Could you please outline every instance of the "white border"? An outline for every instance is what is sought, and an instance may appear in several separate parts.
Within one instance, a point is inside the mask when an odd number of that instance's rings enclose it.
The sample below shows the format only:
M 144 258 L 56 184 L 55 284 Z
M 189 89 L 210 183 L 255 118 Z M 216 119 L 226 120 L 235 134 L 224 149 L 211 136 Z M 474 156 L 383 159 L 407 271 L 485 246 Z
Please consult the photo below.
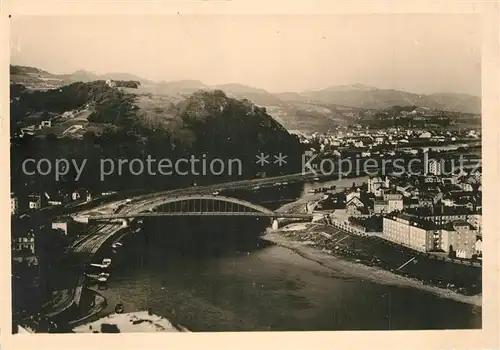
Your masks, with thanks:
M 340 347 L 347 349 L 481 349 L 494 349 L 499 347 L 498 335 L 499 324 L 498 301 L 499 247 L 498 190 L 498 134 L 500 65 L 499 56 L 499 9 L 497 1 L 470 2 L 460 1 L 402 1 L 396 2 L 368 1 L 296 1 L 255 0 L 209 1 L 146 1 L 118 1 L 12 0 L 3 4 L 0 25 L 1 50 L 2 64 L 1 69 L 0 132 L 2 145 L 1 164 L 9 164 L 9 103 L 8 99 L 9 25 L 8 15 L 89 14 L 128 14 L 137 15 L 146 13 L 183 15 L 188 14 L 325 14 L 457 13 L 475 13 L 483 16 L 482 84 L 483 88 L 483 185 L 485 189 L 483 200 L 484 249 L 483 286 L 483 330 L 457 331 L 320 332 L 222 333 L 161 334 L 123 334 L 119 336 L 106 334 L 68 335 L 39 334 L 11 336 L 10 275 L 10 229 L 7 198 L 9 194 L 9 166 L 2 166 L 2 180 L 1 184 L 3 217 L 0 238 L 1 295 L 0 328 L 1 336 L 0 345 L 7 349 L 106 349 L 113 348 L 128 349 L 187 348 L 198 349 L 249 349 L 262 348 L 297 349 L 306 347 L 312 349 L 332 349 Z

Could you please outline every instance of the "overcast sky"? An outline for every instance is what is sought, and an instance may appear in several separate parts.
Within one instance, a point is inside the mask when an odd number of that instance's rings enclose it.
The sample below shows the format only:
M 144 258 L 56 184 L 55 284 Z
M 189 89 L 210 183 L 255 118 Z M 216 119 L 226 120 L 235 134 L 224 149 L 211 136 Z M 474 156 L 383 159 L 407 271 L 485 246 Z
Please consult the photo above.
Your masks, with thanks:
M 194 79 L 213 84 L 236 82 L 262 88 L 272 92 L 319 89 L 334 85 L 361 83 L 381 88 L 391 88 L 420 93 L 455 92 L 481 95 L 481 35 L 480 18 L 469 15 L 406 15 L 244 16 L 181 16 L 97 16 L 13 17 L 11 29 L 11 55 L 13 64 L 34 66 L 54 73 L 69 73 L 81 68 L 98 73 L 125 72 L 154 80 L 171 80 Z

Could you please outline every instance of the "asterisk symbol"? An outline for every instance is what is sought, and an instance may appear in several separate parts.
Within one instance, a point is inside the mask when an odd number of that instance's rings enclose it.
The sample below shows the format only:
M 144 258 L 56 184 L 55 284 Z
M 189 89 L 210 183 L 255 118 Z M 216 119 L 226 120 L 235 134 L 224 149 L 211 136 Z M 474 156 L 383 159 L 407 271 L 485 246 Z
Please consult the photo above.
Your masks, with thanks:
M 269 155 L 265 155 L 265 154 L 261 152 L 259 156 L 258 154 L 256 157 L 257 159 L 256 163 L 262 166 L 269 163 L 269 159 L 268 161 Z
M 287 162 L 285 159 L 287 158 L 287 155 L 284 155 L 280 152 L 278 156 L 274 155 L 275 161 L 274 160 L 275 165 L 276 163 L 280 166 L 281 166 L 288 163 Z

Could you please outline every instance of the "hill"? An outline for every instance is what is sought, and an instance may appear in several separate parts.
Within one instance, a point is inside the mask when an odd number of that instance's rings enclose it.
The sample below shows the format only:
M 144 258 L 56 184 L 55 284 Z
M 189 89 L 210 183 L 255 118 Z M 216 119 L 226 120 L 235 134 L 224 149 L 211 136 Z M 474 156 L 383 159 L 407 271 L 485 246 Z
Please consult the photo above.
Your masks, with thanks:
M 369 109 L 377 109 L 388 108 L 395 105 L 415 105 L 421 107 L 468 113 L 481 113 L 481 101 L 480 97 L 462 94 L 451 93 L 433 94 L 428 95 L 412 93 L 398 90 L 386 89 L 380 89 L 360 84 L 355 85 L 333 86 L 324 89 L 313 91 L 307 91 L 300 93 L 285 93 L 276 95 L 284 101 L 316 101 L 322 103 Z
M 68 82 L 67 78 L 64 76 L 53 74 L 37 68 L 31 67 L 20 66 L 16 66 L 10 65 L 10 80 L 11 84 L 18 84 L 23 86 L 29 89 L 50 89 L 58 87 L 63 85 Z
M 76 82 L 89 82 L 103 80 L 136 81 L 143 83 L 148 83 L 148 80 L 142 78 L 128 73 L 108 73 L 100 75 L 84 70 L 78 70 L 69 74 L 54 74 L 37 68 L 25 66 L 10 65 L 10 80 L 11 84 L 20 84 L 30 89 L 41 90 L 51 89 Z
M 171 95 L 173 96 L 180 95 L 191 94 L 199 90 L 207 90 L 210 88 L 199 80 L 180 80 L 178 81 L 174 81 L 155 83 L 153 82 L 148 85 L 154 93 L 159 94 Z
M 220 181 L 224 179 L 251 178 L 263 171 L 255 162 L 255 156 L 261 152 L 271 155 L 286 152 L 292 161 L 282 167 L 271 164 L 265 169 L 268 174 L 276 174 L 300 171 L 300 156 L 302 149 L 298 139 L 266 113 L 266 108 L 259 107 L 247 100 L 240 100 L 229 97 L 220 90 L 198 91 L 190 95 L 174 99 L 159 95 L 143 93 L 141 89 L 111 87 L 104 81 L 88 82 L 77 82 L 47 91 L 23 89 L 21 85 L 11 84 L 16 97 L 11 102 L 13 133 L 17 133 L 22 126 L 39 125 L 41 120 L 51 119 L 52 126 L 34 130 L 32 135 L 13 139 L 11 150 L 14 188 L 24 183 L 42 181 L 45 186 L 61 186 L 47 178 L 39 179 L 25 175 L 20 171 L 23 155 L 29 154 L 31 158 L 62 158 L 87 160 L 86 172 L 77 184 L 68 181 L 68 186 L 82 186 L 121 189 L 135 187 L 146 187 L 163 188 L 176 185 L 191 185 L 194 180 L 198 183 Z M 191 155 L 199 158 L 204 154 L 210 159 L 217 158 L 223 160 L 236 159 L 242 164 L 241 173 L 236 170 L 219 175 L 195 176 L 170 176 L 167 181 L 163 176 L 134 176 L 130 174 L 110 176 L 105 183 L 99 180 L 99 159 L 143 159 L 148 155 L 155 159 L 189 159 Z

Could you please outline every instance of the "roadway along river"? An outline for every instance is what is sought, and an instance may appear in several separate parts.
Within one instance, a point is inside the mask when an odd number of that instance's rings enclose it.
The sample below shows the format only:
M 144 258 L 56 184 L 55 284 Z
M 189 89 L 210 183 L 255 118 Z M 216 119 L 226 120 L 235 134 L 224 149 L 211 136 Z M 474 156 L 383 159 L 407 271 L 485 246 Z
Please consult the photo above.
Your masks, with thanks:
M 182 325 L 193 331 L 252 331 L 275 330 L 351 330 L 481 328 L 481 308 L 442 298 L 413 289 L 378 284 L 361 280 L 306 259 L 289 250 L 260 240 L 258 236 L 270 220 L 250 218 L 158 218 L 147 222 L 143 234 L 128 236 L 119 256 L 121 261 L 113 271 L 107 290 L 101 292 L 109 301 L 109 312 L 119 302 L 124 304 L 126 312 L 151 308 L 154 312 Z M 299 196 L 316 184 L 307 184 L 299 189 L 291 188 L 279 191 L 284 200 Z M 267 196 L 276 198 L 276 193 L 261 193 L 257 196 L 264 202 Z

